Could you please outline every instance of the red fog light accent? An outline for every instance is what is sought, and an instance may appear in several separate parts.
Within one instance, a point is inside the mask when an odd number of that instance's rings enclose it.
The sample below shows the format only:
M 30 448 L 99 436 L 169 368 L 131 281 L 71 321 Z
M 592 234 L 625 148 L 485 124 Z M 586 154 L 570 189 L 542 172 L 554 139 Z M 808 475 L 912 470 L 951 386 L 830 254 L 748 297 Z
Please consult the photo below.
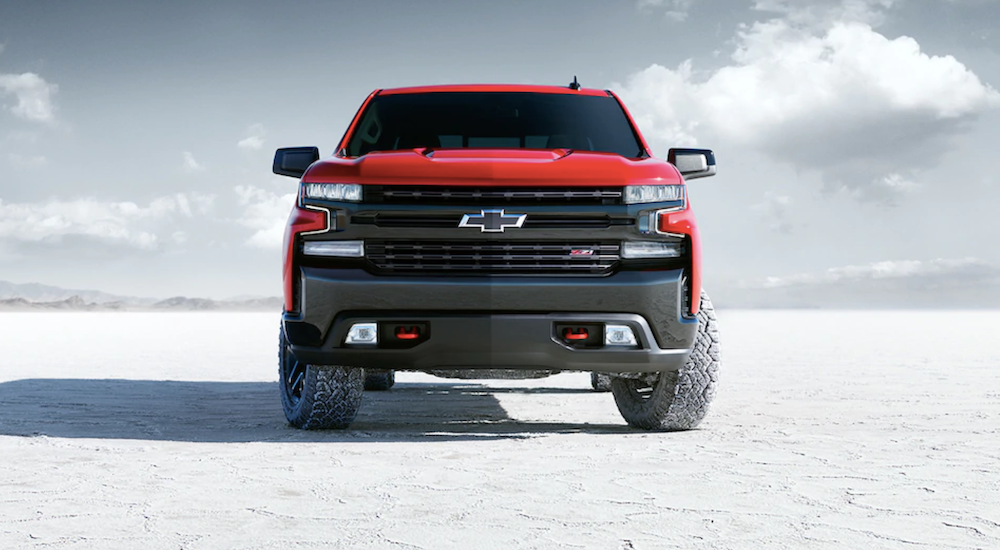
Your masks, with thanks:
M 420 334 L 419 327 L 413 326 L 408 329 L 405 327 L 398 327 L 395 332 L 395 336 L 399 339 L 404 340 L 411 340 L 419 338 Z
M 578 340 L 585 340 L 589 338 L 589 331 L 585 328 L 581 328 L 577 331 L 572 330 L 574 329 L 566 328 L 563 335 L 565 339 L 573 341 Z

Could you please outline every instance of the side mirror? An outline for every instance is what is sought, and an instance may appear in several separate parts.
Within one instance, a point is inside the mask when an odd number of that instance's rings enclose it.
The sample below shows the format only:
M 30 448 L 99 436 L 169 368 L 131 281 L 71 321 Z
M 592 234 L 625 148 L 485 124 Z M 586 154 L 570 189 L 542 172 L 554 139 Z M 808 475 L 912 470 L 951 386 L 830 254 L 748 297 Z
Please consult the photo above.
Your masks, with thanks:
M 276 151 L 273 163 L 273 173 L 280 175 L 301 178 L 310 165 L 317 161 L 320 157 L 318 147 L 294 147 L 292 148 L 283 148 Z
M 713 151 L 708 149 L 677 149 L 671 148 L 668 153 L 668 162 L 674 165 L 686 180 L 708 177 L 716 175 L 716 159 Z

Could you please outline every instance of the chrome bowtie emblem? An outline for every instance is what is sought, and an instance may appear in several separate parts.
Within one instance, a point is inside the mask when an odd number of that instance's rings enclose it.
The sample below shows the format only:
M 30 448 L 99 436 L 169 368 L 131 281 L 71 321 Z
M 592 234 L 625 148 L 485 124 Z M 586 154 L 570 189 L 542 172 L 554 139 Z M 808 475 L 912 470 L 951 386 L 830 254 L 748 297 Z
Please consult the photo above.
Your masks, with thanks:
M 526 214 L 505 214 L 504 209 L 484 209 L 478 214 L 465 214 L 459 224 L 459 227 L 476 227 L 480 228 L 481 232 L 503 232 L 507 228 L 520 228 L 526 220 Z

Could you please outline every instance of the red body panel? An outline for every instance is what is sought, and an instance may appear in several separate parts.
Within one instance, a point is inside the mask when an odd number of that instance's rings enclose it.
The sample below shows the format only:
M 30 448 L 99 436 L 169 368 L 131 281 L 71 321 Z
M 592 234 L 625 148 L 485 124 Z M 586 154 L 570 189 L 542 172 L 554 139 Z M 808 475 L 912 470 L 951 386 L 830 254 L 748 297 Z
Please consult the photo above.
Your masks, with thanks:
M 350 137 L 354 134 L 357 124 L 359 124 L 360 119 L 366 108 L 372 99 L 379 94 L 381 90 L 375 90 L 368 96 L 359 108 L 334 152 L 335 155 L 340 155 L 340 152 L 346 148 Z
M 295 309 L 293 288 L 296 274 L 295 274 L 293 258 L 294 256 L 295 236 L 303 232 L 327 230 L 327 212 L 300 208 L 296 204 L 293 208 L 288 221 L 284 237 L 283 254 L 283 284 L 285 311 L 291 311 Z
M 648 156 L 652 157 L 653 156 L 652 152 L 643 136 L 639 130 L 630 112 L 625 105 L 615 93 L 609 90 L 607 93 L 614 97 L 621 107 L 630 123 L 635 130 L 636 134 Z
M 700 304 L 701 282 L 701 243 L 693 212 L 688 201 L 686 208 L 682 211 L 661 215 L 659 219 L 659 231 L 688 235 L 691 243 L 691 314 L 697 314 Z

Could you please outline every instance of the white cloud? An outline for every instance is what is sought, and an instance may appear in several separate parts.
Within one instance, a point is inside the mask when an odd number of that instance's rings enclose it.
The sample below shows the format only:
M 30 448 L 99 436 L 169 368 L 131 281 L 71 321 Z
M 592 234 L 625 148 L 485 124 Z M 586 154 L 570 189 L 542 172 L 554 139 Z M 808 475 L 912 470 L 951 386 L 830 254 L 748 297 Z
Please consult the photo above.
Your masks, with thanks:
M 778 233 L 791 234 L 793 226 L 789 218 L 789 214 L 793 201 L 789 196 L 782 195 L 769 191 L 765 193 L 761 202 L 751 206 L 751 209 L 759 215 L 765 225 L 771 230 Z
M 48 161 L 46 157 L 41 155 L 27 155 L 27 156 L 16 153 L 10 153 L 8 156 L 9 162 L 13 165 L 20 168 L 37 168 L 46 165 Z
M 640 10 L 651 9 L 661 9 L 667 18 L 680 22 L 687 19 L 690 8 L 695 0 L 638 0 L 638 7 Z
M 204 171 L 206 168 L 195 159 L 193 153 L 187 151 L 182 152 L 183 159 L 181 167 L 182 172 L 189 174 Z
M 889 189 L 895 194 L 908 192 L 920 186 L 911 179 L 899 173 L 890 173 L 875 181 L 876 185 L 881 185 Z
M 950 138 L 967 130 L 968 124 L 986 110 L 1000 106 L 1000 94 L 952 56 L 931 56 L 923 52 L 912 37 L 886 38 L 868 24 L 888 1 L 801 2 L 788 0 L 758 1 L 757 7 L 783 13 L 784 17 L 744 26 L 738 31 L 730 63 L 720 69 L 699 74 L 688 60 L 674 70 L 655 64 L 633 75 L 622 85 L 616 85 L 643 130 L 658 147 L 693 145 L 697 143 L 759 151 L 803 170 L 820 172 L 828 190 L 845 189 L 864 199 L 888 202 L 885 198 L 914 187 L 917 170 L 935 165 L 951 147 Z M 816 6 L 828 8 L 821 15 L 811 14 Z
M 212 210 L 215 196 L 197 193 L 180 193 L 154 199 L 145 207 L 129 201 L 119 202 L 103 201 L 93 198 L 83 198 L 72 200 L 54 200 L 44 203 L 6 203 L 0 198 L 0 243 L 6 244 L 43 243 L 50 245 L 58 245 L 68 239 L 85 238 L 107 244 L 142 250 L 153 250 L 158 248 L 160 240 L 157 234 L 157 229 L 174 218 L 181 217 L 190 218 L 198 214 L 206 214 Z
M 243 225 L 255 231 L 245 242 L 249 246 L 266 249 L 279 249 L 282 243 L 285 228 L 288 217 L 296 197 L 295 192 L 281 195 L 250 185 L 241 185 L 234 188 L 239 200 L 239 204 L 244 207 L 244 212 L 238 221 Z
M 822 272 L 775 276 L 758 280 L 741 282 L 737 288 L 730 288 L 722 292 L 729 307 L 771 307 L 888 308 L 932 307 L 937 308 L 1000 308 L 1000 268 L 975 257 L 955 259 L 915 260 L 888 260 L 868 264 L 832 268 Z
M 47 82 L 37 74 L 31 72 L 20 74 L 10 74 L 0 73 L 0 96 L 13 95 L 16 99 L 16 104 L 7 107 L 14 115 L 29 121 L 40 122 L 51 122 L 55 119 L 52 99 L 59 88 L 55 85 Z
M 754 3 L 753 8 L 760 11 L 778 13 L 790 21 L 798 24 L 817 25 L 827 25 L 834 22 L 860 22 L 876 25 L 880 24 L 884 18 L 884 11 L 901 2 L 895 0 L 758 0 Z
M 877 262 L 866 265 L 831 268 L 819 274 L 798 274 L 787 276 L 771 276 L 759 281 L 744 282 L 742 286 L 746 288 L 772 288 L 818 286 L 824 286 L 836 283 L 867 281 L 912 279 L 985 277 L 994 279 L 998 277 L 998 270 L 981 259 L 972 257 L 959 259 L 937 259 L 929 261 L 909 260 L 897 261 L 893 260 Z
M 256 123 L 247 128 L 246 137 L 238 142 L 237 147 L 248 150 L 259 150 L 263 148 L 266 135 L 265 129 L 262 124 Z

